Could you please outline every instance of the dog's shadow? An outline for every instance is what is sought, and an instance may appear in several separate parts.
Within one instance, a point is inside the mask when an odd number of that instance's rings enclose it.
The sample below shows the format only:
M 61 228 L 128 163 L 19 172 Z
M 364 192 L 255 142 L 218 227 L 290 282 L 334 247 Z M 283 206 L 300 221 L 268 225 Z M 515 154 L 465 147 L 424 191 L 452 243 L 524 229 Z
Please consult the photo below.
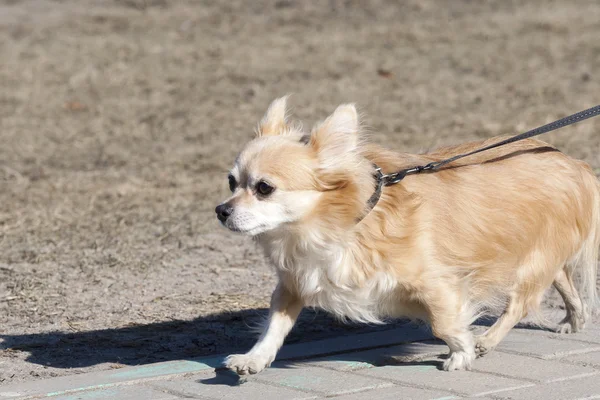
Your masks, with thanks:
M 18 335 L 0 334 L 0 349 L 6 355 L 27 352 L 26 362 L 56 368 L 80 368 L 109 363 L 119 366 L 130 366 L 177 360 L 188 360 L 216 354 L 227 354 L 246 351 L 254 344 L 256 337 L 251 328 L 259 325 L 268 313 L 267 309 L 253 309 L 227 313 L 223 313 L 206 316 L 189 321 L 174 321 L 82 332 L 52 332 Z M 296 326 L 286 340 L 287 344 L 390 329 L 406 324 L 405 320 L 393 321 L 386 325 L 371 326 L 362 324 L 350 324 L 341 322 L 323 312 L 304 310 Z M 238 385 L 240 381 L 237 375 L 220 368 L 216 363 L 217 376 L 201 383 L 205 384 Z M 445 351 L 440 353 L 437 360 L 412 360 L 404 358 L 403 365 L 417 365 L 440 368 Z M 330 356 L 332 360 L 373 363 L 373 359 L 365 360 L 357 353 Z M 276 361 L 273 368 L 296 368 L 305 362 L 300 360 Z M 382 348 L 383 361 L 376 361 L 376 366 L 397 363 L 393 359 L 394 354 L 385 354 L 388 348 Z M 490 325 L 495 320 L 487 318 L 476 322 L 480 325 Z M 536 326 L 519 326 L 523 328 L 544 329 Z
M 187 321 L 172 321 L 130 326 L 119 328 L 77 332 L 64 332 L 58 331 L 30 334 L 0 334 L 0 350 L 6 356 L 17 355 L 21 352 L 28 353 L 25 361 L 45 366 L 59 368 L 81 368 L 106 363 L 113 363 L 119 365 L 140 365 L 173 360 L 191 359 L 218 354 L 244 352 L 251 348 L 258 336 L 254 329 L 263 322 L 268 313 L 268 309 L 251 309 L 233 312 L 214 314 Z M 296 343 L 359 333 L 390 329 L 406 323 L 406 321 L 395 321 L 387 325 L 377 326 L 343 323 L 325 313 L 307 309 L 303 311 L 296 326 L 287 338 L 285 343 Z

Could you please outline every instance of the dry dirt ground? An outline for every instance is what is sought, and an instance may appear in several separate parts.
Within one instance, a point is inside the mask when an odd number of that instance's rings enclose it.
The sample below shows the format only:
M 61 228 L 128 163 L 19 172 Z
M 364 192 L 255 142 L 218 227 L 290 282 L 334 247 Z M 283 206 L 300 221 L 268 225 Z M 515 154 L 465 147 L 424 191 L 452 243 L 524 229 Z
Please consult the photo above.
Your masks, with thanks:
M 0 338 L 0 384 L 243 349 L 252 343 L 247 329 L 264 313 L 275 277 L 253 242 L 220 229 L 213 214 L 214 206 L 227 195 L 226 173 L 242 143 L 250 138 L 256 123 L 273 97 L 292 92 L 296 115 L 309 126 L 343 102 L 356 102 L 363 111 L 372 140 L 400 150 L 416 152 L 463 141 L 519 131 L 600 103 L 600 5 L 597 0 L 551 1 L 346 1 L 54 0 L 0 0 Z M 571 155 L 585 160 L 600 172 L 600 118 L 548 135 L 544 138 Z M 321 313 L 308 313 L 290 340 L 303 340 L 371 328 L 337 323 Z

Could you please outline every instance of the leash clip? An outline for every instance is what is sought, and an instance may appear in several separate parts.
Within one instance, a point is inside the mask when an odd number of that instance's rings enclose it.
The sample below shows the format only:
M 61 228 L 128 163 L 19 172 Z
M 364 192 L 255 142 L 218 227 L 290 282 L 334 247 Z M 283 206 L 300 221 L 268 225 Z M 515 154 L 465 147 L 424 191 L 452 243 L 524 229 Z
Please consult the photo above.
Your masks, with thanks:
M 424 166 L 417 166 L 399 171 L 395 173 L 391 174 L 384 174 L 381 172 L 381 168 L 376 168 L 377 178 L 378 180 L 382 180 L 385 186 L 389 186 L 397 183 L 404 179 L 408 174 L 420 173 L 424 171 L 428 171 L 433 170 L 437 168 L 439 163 L 437 162 L 432 162 Z

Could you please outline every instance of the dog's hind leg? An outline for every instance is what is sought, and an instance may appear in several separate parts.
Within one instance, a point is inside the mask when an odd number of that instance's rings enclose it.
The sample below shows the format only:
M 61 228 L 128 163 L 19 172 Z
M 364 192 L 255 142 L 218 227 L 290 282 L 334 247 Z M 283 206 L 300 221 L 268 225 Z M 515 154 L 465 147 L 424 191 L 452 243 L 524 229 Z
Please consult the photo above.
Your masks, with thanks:
M 438 290 L 435 296 L 430 296 L 426 303 L 429 321 L 431 323 L 432 333 L 438 338 L 446 342 L 450 350 L 449 354 L 443 365 L 444 370 L 448 371 L 459 370 L 470 370 L 472 362 L 475 358 L 473 333 L 468 329 L 473 316 L 461 295 L 459 291 L 451 290 Z
M 561 296 L 565 304 L 566 312 L 566 317 L 558 324 L 557 332 L 562 333 L 574 333 L 583 329 L 585 324 L 585 311 L 584 306 L 570 276 L 565 268 L 560 270 L 557 274 L 553 284 Z
M 498 344 L 519 321 L 527 315 L 527 305 L 524 296 L 519 292 L 515 291 L 511 296 L 508 304 L 504 312 L 496 322 L 482 335 L 478 337 L 477 336 L 475 350 L 478 356 L 482 356 L 495 348 Z
M 479 357 L 494 349 L 516 324 L 530 312 L 538 310 L 546 290 L 551 285 L 556 273 L 548 270 L 557 271 L 562 265 L 554 263 L 552 258 L 548 258 L 547 254 L 542 250 L 534 249 L 515 272 L 516 281 L 512 285 L 512 289 L 508 294 L 508 303 L 504 312 L 496 322 L 482 335 L 476 338 L 476 351 Z

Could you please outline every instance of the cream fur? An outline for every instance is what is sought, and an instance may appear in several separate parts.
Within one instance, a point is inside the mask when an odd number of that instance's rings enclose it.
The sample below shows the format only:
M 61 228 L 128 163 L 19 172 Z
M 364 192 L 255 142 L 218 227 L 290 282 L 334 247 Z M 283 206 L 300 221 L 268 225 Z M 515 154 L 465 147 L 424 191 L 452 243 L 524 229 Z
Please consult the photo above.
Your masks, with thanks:
M 477 354 L 482 355 L 494 348 L 517 322 L 539 306 L 544 291 L 553 283 L 565 300 L 567 315 L 557 329 L 563 333 L 582 329 L 590 311 L 597 305 L 596 282 L 598 251 L 600 244 L 600 184 L 588 166 L 565 155 L 541 141 L 529 140 L 508 145 L 453 163 L 439 172 L 410 176 L 395 186 L 385 187 L 378 205 L 357 225 L 356 220 L 365 213 L 366 202 L 374 191 L 373 161 L 387 172 L 442 159 L 483 146 L 500 138 L 443 149 L 424 155 L 399 154 L 361 141 L 358 117 L 353 105 L 342 105 L 323 123 L 314 128 L 307 143 L 300 139 L 304 134 L 287 123 L 284 98 L 275 101 L 259 125 L 258 137 L 244 148 L 231 172 L 240 184 L 227 202 L 234 210 L 224 225 L 255 237 L 275 267 L 280 281 L 272 301 L 270 316 L 261 338 L 248 354 L 229 356 L 225 365 L 241 374 L 259 372 L 271 363 L 303 306 L 323 308 L 342 319 L 378 323 L 388 317 L 411 317 L 429 322 L 434 335 L 448 343 L 450 354 L 444 365 L 445 370 L 469 369 Z M 491 308 L 502 308 L 503 316 L 483 335 L 474 339 L 468 327 L 479 313 Z M 276 188 L 267 198 L 256 194 L 256 184 L 263 179 Z

